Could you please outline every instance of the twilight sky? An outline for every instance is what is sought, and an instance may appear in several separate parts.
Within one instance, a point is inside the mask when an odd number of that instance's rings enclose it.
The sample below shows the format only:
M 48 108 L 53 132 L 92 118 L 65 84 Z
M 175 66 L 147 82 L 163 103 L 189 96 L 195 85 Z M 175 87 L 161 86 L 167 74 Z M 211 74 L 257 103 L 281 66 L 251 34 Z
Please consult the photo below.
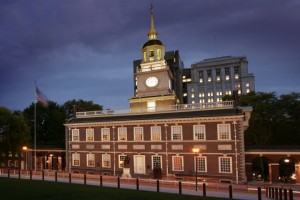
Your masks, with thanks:
M 120 109 L 129 107 L 128 99 L 133 95 L 133 72 L 132 61 L 141 58 L 141 47 L 146 42 L 149 28 L 149 16 L 150 0 L 15 0 L 0 0 L 0 105 L 13 110 L 22 110 L 30 105 L 34 100 L 34 80 L 49 99 L 60 104 L 72 99 L 82 99 L 103 105 L 105 109 Z M 269 92 L 275 92 L 279 95 L 300 91 L 300 0 L 171 0 L 165 1 L 153 0 L 155 20 L 155 27 L 159 34 L 158 39 L 162 41 L 166 47 L 166 51 L 179 50 L 186 68 L 201 60 L 218 56 L 247 56 L 249 63 L 249 72 L 254 74 L 256 78 L 256 91 Z

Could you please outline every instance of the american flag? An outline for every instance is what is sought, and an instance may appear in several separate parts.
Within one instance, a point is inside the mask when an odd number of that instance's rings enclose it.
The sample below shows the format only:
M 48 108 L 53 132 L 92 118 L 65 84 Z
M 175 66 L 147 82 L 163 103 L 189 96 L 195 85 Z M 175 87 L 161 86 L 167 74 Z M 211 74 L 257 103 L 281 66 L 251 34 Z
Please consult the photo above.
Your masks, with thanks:
M 48 107 L 48 99 L 38 87 L 36 87 L 36 101 L 41 103 L 44 107 Z

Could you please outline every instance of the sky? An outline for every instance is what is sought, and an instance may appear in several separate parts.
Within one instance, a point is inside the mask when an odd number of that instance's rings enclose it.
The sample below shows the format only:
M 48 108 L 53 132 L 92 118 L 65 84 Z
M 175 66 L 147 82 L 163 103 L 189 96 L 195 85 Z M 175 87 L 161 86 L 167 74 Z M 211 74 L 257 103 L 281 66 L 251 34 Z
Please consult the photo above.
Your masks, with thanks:
M 39 89 L 46 95 L 48 99 L 61 105 L 71 99 L 81 99 L 103 105 L 104 109 L 125 109 L 129 107 L 128 99 L 133 96 L 133 60 L 142 59 L 141 51 L 143 44 L 148 40 L 147 35 L 150 25 L 150 5 L 152 1 L 154 7 L 155 27 L 158 33 L 158 39 L 162 41 L 167 51 L 178 50 L 186 68 L 204 59 L 222 56 L 247 56 L 249 72 L 255 75 L 256 92 L 274 92 L 278 95 L 300 91 L 300 0 L 170 0 L 166 1 L 156 0 L 28 0 L 0 0 L 0 105 L 13 110 L 22 110 L 29 106 L 35 99 L 35 80 Z

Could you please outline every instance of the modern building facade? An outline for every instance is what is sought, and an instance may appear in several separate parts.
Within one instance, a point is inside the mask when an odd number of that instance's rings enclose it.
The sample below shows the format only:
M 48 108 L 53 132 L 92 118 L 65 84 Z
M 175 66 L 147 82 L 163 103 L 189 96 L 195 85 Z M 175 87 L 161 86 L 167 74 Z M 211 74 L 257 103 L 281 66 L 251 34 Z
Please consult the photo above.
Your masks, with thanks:
M 154 26 L 154 16 L 151 9 L 150 22 L 150 29 L 148 35 L 148 41 L 142 46 L 142 60 L 134 61 L 134 97 L 129 99 L 130 109 L 126 113 L 111 110 L 103 111 L 78 112 L 75 117 L 65 122 L 66 132 L 66 168 L 71 172 L 118 175 L 124 175 L 125 160 L 131 160 L 126 168 L 133 177 L 154 177 L 154 171 L 158 168 L 163 177 L 177 176 L 194 177 L 195 171 L 205 179 L 210 179 L 240 182 L 246 182 L 244 142 L 244 131 L 247 127 L 251 112 L 251 108 L 237 108 L 232 101 L 183 104 L 183 64 L 180 59 L 178 51 L 165 53 L 165 47 L 161 41 L 157 39 L 157 33 Z M 194 154 L 193 149 L 199 149 L 198 153 Z
M 248 62 L 246 56 L 233 57 L 235 56 L 227 56 L 207 59 L 192 65 L 190 69 L 190 77 L 189 81 L 184 82 L 186 88 L 187 103 L 193 103 L 220 102 L 225 95 L 233 95 L 234 90 L 239 95 L 245 95 L 251 91 L 255 91 L 255 79 L 254 75 L 248 72 Z

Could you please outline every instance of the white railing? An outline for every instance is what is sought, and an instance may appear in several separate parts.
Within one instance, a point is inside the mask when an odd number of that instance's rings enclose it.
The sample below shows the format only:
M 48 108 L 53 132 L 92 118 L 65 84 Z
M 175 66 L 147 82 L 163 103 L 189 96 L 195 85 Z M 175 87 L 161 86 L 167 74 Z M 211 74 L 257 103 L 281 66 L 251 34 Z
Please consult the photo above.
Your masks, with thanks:
M 145 109 L 131 110 L 112 110 L 94 111 L 80 112 L 76 112 L 76 118 L 95 117 L 111 115 L 124 115 L 129 114 L 150 113 L 162 112 L 173 111 L 178 111 L 199 110 L 211 110 L 220 109 L 233 108 L 234 106 L 234 102 L 232 101 L 225 101 L 221 102 L 202 103 L 192 104 L 182 104 L 174 105 L 167 107 L 159 109 L 153 110 L 154 109 L 149 110 Z

